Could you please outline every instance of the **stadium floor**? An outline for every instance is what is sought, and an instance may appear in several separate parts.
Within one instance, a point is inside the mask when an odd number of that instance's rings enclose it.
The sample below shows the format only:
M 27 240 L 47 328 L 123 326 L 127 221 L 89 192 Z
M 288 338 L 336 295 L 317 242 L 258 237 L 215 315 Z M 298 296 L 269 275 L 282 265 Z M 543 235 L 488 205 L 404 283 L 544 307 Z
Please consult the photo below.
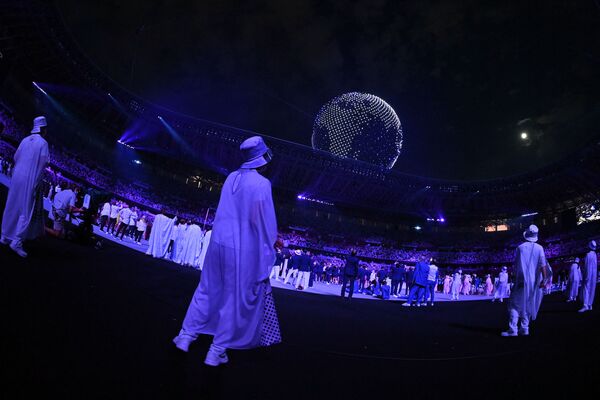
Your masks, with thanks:
M 274 289 L 284 342 L 272 348 L 229 352 L 230 364 L 217 368 L 205 367 L 202 361 L 211 338 L 202 336 L 185 355 L 176 351 L 170 341 L 177 332 L 199 278 L 199 272 L 165 261 L 152 259 L 134 250 L 109 242 L 100 250 L 46 237 L 27 246 L 30 256 L 22 260 L 5 246 L 0 246 L 0 303 L 2 307 L 1 352 L 3 371 L 0 392 L 3 398 L 30 398 L 41 392 L 44 397 L 59 395 L 69 398 L 140 398 L 203 399 L 376 398 L 388 395 L 397 398 L 523 398 L 530 395 L 551 398 L 598 395 L 598 341 L 599 311 L 578 314 L 576 305 L 566 304 L 559 293 L 545 297 L 538 320 L 533 323 L 530 337 L 502 338 L 498 335 L 506 323 L 506 304 L 476 301 L 439 304 L 432 308 L 404 308 L 397 302 L 354 300 L 350 303 L 333 296 L 316 296 L 306 293 Z M 0 186 L 0 207 L 3 211 L 7 189 Z

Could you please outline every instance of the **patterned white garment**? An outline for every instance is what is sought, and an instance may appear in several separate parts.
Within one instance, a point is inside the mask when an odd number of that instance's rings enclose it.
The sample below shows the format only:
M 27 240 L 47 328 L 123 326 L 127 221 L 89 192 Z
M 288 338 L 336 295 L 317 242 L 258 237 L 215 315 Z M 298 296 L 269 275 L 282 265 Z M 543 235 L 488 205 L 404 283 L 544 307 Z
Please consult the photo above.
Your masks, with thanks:
M 273 296 L 271 289 L 270 288 L 265 291 L 264 318 L 261 327 L 260 346 L 265 347 L 282 342 L 278 319 Z

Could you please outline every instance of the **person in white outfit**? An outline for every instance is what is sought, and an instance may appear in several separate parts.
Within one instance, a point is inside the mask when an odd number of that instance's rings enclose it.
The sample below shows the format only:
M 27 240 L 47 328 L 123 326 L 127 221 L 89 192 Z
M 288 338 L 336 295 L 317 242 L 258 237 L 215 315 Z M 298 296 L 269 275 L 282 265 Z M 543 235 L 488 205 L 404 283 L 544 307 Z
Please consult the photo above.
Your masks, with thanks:
M 174 225 L 177 220 L 177 217 L 171 218 L 167 217 L 163 211 L 155 216 L 154 220 L 148 241 L 148 249 L 146 254 L 155 258 L 166 258 L 170 241 L 174 230 Z
M 132 213 L 132 211 L 127 204 L 124 204 L 122 209 L 119 212 L 119 226 L 117 232 L 115 236 L 118 237 L 120 233 L 120 240 L 123 240 L 123 237 L 129 228 L 129 224 Z
M 136 232 L 135 241 L 137 244 L 141 244 L 141 240 L 147 228 L 146 216 L 143 216 L 137 221 L 136 226 Z
M 47 131 L 47 125 L 45 117 L 41 116 L 34 119 L 31 134 L 22 140 L 14 156 L 15 165 L 13 169 L 11 181 L 2 220 L 2 229 L 0 239 L 0 243 L 9 244 L 11 249 L 23 258 L 28 254 L 23 250 L 23 241 L 33 239 L 43 235 L 44 227 L 43 194 L 41 188 L 42 175 L 49 158 L 48 144 L 44 137 Z
M 103 231 L 105 226 L 107 225 L 110 214 L 111 209 L 111 205 L 110 202 L 105 202 L 102 207 L 101 211 L 100 212 L 100 220 L 99 227 L 101 231 Z
M 109 232 L 113 235 L 115 234 L 115 230 L 117 221 L 117 218 L 121 209 L 121 206 L 115 201 L 113 201 L 110 208 L 109 220 L 107 228 L 107 233 L 110 233 Z
M 270 181 L 261 175 L 271 158 L 271 153 L 261 138 L 257 136 L 245 140 L 240 147 L 245 161 L 239 169 L 229 174 L 222 188 L 221 195 L 213 224 L 213 231 L 199 285 L 190 304 L 178 336 L 173 339 L 177 349 L 187 352 L 190 344 L 201 334 L 213 335 L 213 340 L 205 359 L 205 364 L 215 366 L 229 362 L 226 349 L 247 349 L 279 343 L 281 339 L 278 322 L 269 281 L 269 275 L 275 259 L 275 244 L 277 237 L 277 225 Z
M 459 269 L 458 271 L 454 273 L 453 278 L 451 289 L 451 300 L 458 300 L 462 283 L 462 270 Z
M 548 264 L 545 256 L 543 247 L 537 243 L 539 228 L 535 225 L 531 225 L 523 234 L 525 241 L 516 250 L 514 269 L 514 284 L 508 304 L 509 322 L 509 330 L 502 332 L 502 336 L 514 336 L 521 335 L 525 336 L 529 335 L 529 322 L 536 319 L 539 306 L 541 302 L 540 296 L 543 296 L 543 288 L 545 287 L 548 273 L 547 268 Z
M 578 311 L 581 312 L 591 311 L 594 300 L 597 281 L 597 257 L 596 250 L 597 246 L 596 241 L 592 240 L 588 245 L 590 250 L 586 255 L 584 262 L 582 289 L 582 295 L 583 307 Z
M 504 298 L 508 297 L 508 276 L 507 267 L 503 266 L 498 278 L 498 280 L 494 294 L 493 302 L 499 299 L 502 303 Z
M 578 294 L 582 276 L 579 264 L 580 260 L 577 256 L 571 265 L 569 273 L 568 290 L 568 295 L 567 302 L 571 302 L 576 300 Z
M 133 239 L 135 238 L 136 225 L 138 217 L 137 209 L 136 208 L 132 208 L 131 213 L 129 220 L 128 229 L 126 234 Z

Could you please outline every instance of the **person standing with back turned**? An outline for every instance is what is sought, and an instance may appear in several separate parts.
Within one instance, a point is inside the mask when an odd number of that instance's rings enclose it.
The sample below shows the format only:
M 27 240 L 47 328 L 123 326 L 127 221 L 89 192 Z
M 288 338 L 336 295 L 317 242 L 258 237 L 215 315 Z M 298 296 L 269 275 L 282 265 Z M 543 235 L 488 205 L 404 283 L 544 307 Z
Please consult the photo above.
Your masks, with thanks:
M 23 241 L 36 238 L 42 235 L 44 231 L 43 195 L 40 186 L 43 172 L 49 159 L 48 143 L 44 138 L 47 131 L 47 125 L 45 117 L 41 116 L 34 119 L 31 134 L 22 140 L 14 156 L 15 165 L 13 169 L 11 181 L 2 221 L 2 230 L 0 238 L 0 244 L 10 244 L 10 248 L 21 257 L 26 257 L 27 253 L 23 250 Z
M 207 251 L 200 283 L 191 301 L 179 334 L 173 341 L 178 349 L 187 352 L 190 344 L 201 334 L 213 335 L 213 340 L 204 363 L 214 367 L 228 362 L 226 349 L 247 349 L 279 343 L 281 338 L 269 280 L 269 275 L 275 260 L 275 243 L 277 239 L 277 226 L 270 181 L 262 175 L 273 155 L 261 137 L 255 136 L 244 141 L 239 147 L 245 160 L 239 169 L 229 174 L 223 186 L 213 226 L 212 235 Z
M 511 292 L 508 304 L 509 320 L 509 329 L 501 334 L 503 336 L 515 336 L 520 335 L 525 336 L 529 336 L 529 322 L 536 319 L 537 314 L 540 302 L 539 297 L 541 292 L 539 289 L 545 285 L 547 276 L 547 262 L 545 256 L 543 247 L 537 243 L 539 228 L 535 225 L 531 225 L 523 234 L 526 241 L 517 247 L 516 251 L 514 269 L 514 286 Z

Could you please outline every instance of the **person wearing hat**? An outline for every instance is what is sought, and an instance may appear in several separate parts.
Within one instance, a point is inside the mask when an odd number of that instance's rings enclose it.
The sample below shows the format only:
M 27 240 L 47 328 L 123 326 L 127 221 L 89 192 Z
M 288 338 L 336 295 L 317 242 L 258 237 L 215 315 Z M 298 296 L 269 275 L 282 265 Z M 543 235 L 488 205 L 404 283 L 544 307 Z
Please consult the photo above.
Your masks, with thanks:
M 49 155 L 48 144 L 44 137 L 47 131 L 47 123 L 45 117 L 41 116 L 34 119 L 31 134 L 22 140 L 14 156 L 15 164 L 3 216 L 0 243 L 6 244 L 21 257 L 26 257 L 27 253 L 23 250 L 23 241 L 36 238 L 42 235 L 44 231 L 43 196 L 40 185 L 43 172 L 47 164 Z
M 509 318 L 509 329 L 501 333 L 502 336 L 514 336 L 521 335 L 525 336 L 529 335 L 529 322 L 536 319 L 539 306 L 541 302 L 542 290 L 546 284 L 548 263 L 547 263 L 543 247 L 537 243 L 539 230 L 536 225 L 530 225 L 523 234 L 525 242 L 518 246 L 516 251 L 514 267 L 514 284 L 508 304 Z
M 591 311 L 595 295 L 595 290 L 597 282 L 597 258 L 596 251 L 597 245 L 595 240 L 591 240 L 588 245 L 590 250 L 586 255 L 584 262 L 582 289 L 582 293 L 583 307 L 578 311 L 580 312 Z
M 504 298 L 508 297 L 508 276 L 507 267 L 503 266 L 499 275 L 498 280 L 492 301 L 493 302 L 499 299 L 502 303 Z
M 179 333 L 173 340 L 178 349 L 187 352 L 190 344 L 201 334 L 213 335 L 213 340 L 205 359 L 205 365 L 216 366 L 229 362 L 226 349 L 247 349 L 274 344 L 281 341 L 280 332 L 269 281 L 269 274 L 275 260 L 275 245 L 277 238 L 277 224 L 270 181 L 262 176 L 272 156 L 270 151 L 261 137 L 255 136 L 244 141 L 240 147 L 244 160 L 239 169 L 229 174 L 223 185 L 200 282 L 191 301 Z

